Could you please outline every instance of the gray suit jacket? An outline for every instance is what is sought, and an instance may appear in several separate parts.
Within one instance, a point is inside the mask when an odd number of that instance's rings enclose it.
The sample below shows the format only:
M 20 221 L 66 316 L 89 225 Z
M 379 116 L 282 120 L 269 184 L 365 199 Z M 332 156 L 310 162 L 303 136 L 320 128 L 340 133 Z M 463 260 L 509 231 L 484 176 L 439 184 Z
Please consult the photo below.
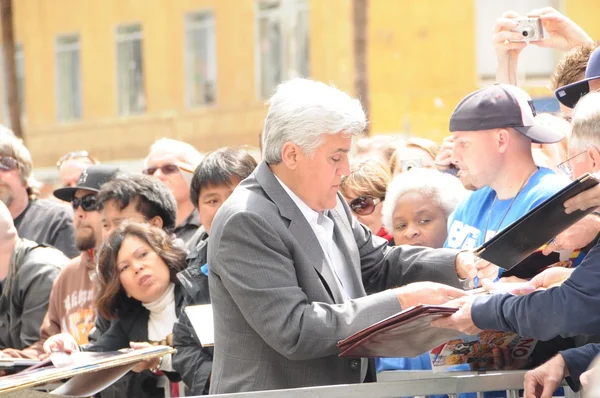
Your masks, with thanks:
M 344 254 L 363 297 L 345 302 L 334 275 L 327 263 L 320 245 L 308 222 L 277 180 L 267 164 L 262 162 L 250 177 L 242 182 L 218 212 L 212 225 L 208 251 L 210 295 L 213 307 L 215 327 L 215 345 L 210 393 L 224 393 L 276 389 L 360 382 L 360 360 L 337 357 L 336 343 L 354 333 L 401 310 L 398 300 L 390 288 L 417 281 L 433 281 L 460 286 L 454 267 L 456 251 L 441 249 L 435 250 L 409 246 L 390 248 L 385 240 L 374 236 L 352 216 L 349 208 L 339 195 L 337 206 L 329 214 L 335 223 L 334 232 L 335 240 Z

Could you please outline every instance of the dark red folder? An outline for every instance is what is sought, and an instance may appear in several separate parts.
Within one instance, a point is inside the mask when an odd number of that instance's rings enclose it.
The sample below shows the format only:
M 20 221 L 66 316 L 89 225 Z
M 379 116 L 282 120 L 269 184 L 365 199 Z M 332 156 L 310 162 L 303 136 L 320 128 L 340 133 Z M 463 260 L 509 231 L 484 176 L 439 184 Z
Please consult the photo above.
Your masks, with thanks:
M 461 334 L 455 330 L 436 328 L 430 326 L 431 321 L 442 316 L 448 316 L 456 312 L 459 308 L 444 306 L 418 305 L 400 312 L 368 327 L 338 342 L 337 346 L 342 357 L 412 357 L 417 356 L 440 345 Z

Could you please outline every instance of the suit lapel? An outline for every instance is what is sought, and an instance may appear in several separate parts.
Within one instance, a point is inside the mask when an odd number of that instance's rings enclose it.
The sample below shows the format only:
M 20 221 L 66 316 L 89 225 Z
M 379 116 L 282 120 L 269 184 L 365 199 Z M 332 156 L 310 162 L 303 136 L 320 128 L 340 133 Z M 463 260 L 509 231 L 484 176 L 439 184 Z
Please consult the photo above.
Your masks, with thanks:
M 341 303 L 344 301 L 344 296 L 341 291 L 335 276 L 331 268 L 328 264 L 322 248 L 314 232 L 305 217 L 278 181 L 268 166 L 265 162 L 261 162 L 255 172 L 256 179 L 270 199 L 276 204 L 282 216 L 290 221 L 288 229 L 298 242 L 302 248 L 309 261 L 312 265 L 319 275 L 334 302 Z
M 341 199 L 338 194 L 338 202 L 336 208 L 330 211 L 330 216 L 334 222 L 334 239 L 336 244 L 344 255 L 346 262 L 344 265 L 349 271 L 357 294 L 361 297 L 366 296 L 362 280 L 360 262 L 360 255 L 358 251 L 351 226 L 344 212 L 343 204 L 341 203 Z
M 317 272 L 324 283 L 332 299 L 337 303 L 341 303 L 345 301 L 344 296 L 340 289 L 340 285 L 337 281 L 332 269 L 327 262 L 325 255 L 321 246 L 312 229 L 302 214 L 298 211 L 301 217 L 293 219 L 288 228 L 290 232 L 297 240 L 300 245 L 304 248 L 304 252 L 309 261 Z

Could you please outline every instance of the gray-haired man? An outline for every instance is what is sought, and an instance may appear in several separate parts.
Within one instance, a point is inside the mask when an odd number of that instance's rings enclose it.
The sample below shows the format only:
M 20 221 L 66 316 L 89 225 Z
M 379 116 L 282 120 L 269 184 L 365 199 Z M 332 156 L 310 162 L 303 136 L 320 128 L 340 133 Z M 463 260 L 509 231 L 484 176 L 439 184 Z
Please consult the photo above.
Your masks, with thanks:
M 241 183 L 217 213 L 212 225 L 208 259 L 211 300 L 215 317 L 215 345 L 211 393 L 250 391 L 360 382 L 365 380 L 367 370 L 366 361 L 338 357 L 336 343 L 345 337 L 417 303 L 442 303 L 453 297 L 465 295 L 462 290 L 432 282 L 410 283 L 420 281 L 434 281 L 459 286 L 459 278 L 467 278 L 473 270 L 472 255 L 451 250 L 404 247 L 389 248 L 385 240 L 374 236 L 356 220 L 338 191 L 342 176 L 349 172 L 348 156 L 353 136 L 361 134 L 366 124 L 365 114 L 359 102 L 340 91 L 323 83 L 296 78 L 280 85 L 271 100 L 263 132 L 264 160 L 250 177 Z

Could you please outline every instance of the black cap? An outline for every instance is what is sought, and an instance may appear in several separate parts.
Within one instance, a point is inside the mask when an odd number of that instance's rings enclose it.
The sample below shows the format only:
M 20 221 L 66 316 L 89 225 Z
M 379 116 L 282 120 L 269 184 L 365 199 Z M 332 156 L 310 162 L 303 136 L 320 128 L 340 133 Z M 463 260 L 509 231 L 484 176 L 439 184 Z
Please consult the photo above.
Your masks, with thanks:
M 553 143 L 563 140 L 564 134 L 536 123 L 535 118 L 536 113 L 531 99 L 526 92 L 514 86 L 506 84 L 497 84 L 471 93 L 461 100 L 451 116 L 449 128 L 450 132 L 459 131 L 478 131 L 505 128 L 513 128 L 529 138 L 536 143 Z
M 91 165 L 85 169 L 83 171 L 77 182 L 76 186 L 60 188 L 54 191 L 54 196 L 64 201 L 70 202 L 72 201 L 77 190 L 86 190 L 96 192 L 98 192 L 103 184 L 115 178 L 121 171 L 118 167 L 104 164 L 98 164 L 96 165 Z
M 577 82 L 558 88 L 555 92 L 557 99 L 564 105 L 569 108 L 574 108 L 581 97 L 590 92 L 589 83 L 591 80 L 600 79 L 600 47 L 597 47 L 592 53 L 589 58 L 585 73 L 585 78 Z

